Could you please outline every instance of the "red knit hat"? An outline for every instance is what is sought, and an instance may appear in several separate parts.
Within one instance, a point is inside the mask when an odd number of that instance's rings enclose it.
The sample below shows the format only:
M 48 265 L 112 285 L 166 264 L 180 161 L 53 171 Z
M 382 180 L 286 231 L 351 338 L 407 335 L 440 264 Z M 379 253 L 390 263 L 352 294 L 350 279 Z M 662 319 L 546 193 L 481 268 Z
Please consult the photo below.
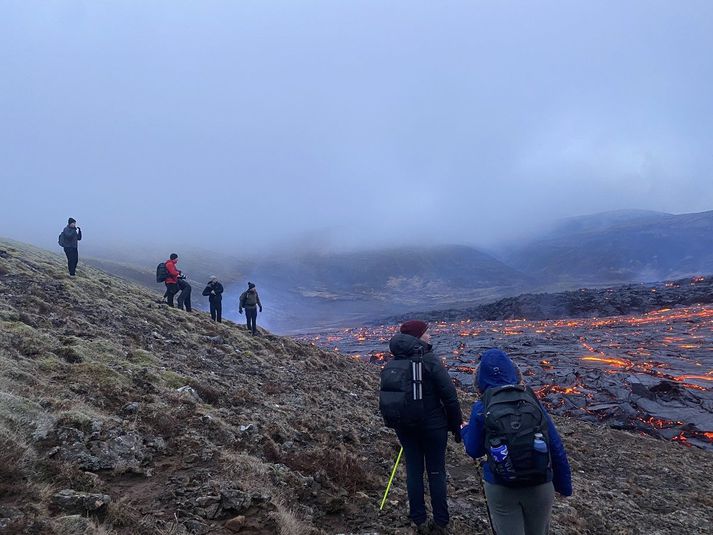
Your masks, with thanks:
M 409 320 L 401 325 L 400 330 L 401 333 L 413 336 L 419 339 L 428 329 L 428 325 L 426 322 L 418 320 Z

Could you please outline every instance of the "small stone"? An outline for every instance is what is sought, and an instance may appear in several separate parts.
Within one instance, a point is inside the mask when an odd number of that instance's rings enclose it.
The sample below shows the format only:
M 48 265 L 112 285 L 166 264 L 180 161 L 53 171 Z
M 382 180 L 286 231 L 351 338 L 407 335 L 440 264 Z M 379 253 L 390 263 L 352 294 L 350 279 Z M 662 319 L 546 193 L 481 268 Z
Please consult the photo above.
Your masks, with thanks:
M 240 515 L 231 519 L 226 522 L 225 527 L 230 530 L 235 532 L 239 532 L 245 524 L 246 520 L 246 516 Z
M 135 414 L 138 412 L 140 404 L 137 402 L 129 402 L 131 403 L 127 403 L 122 409 L 122 412 L 126 414 Z
M 203 402 L 196 390 L 192 386 L 186 385 L 181 387 L 177 388 L 177 392 L 183 395 L 192 399 L 197 402 Z

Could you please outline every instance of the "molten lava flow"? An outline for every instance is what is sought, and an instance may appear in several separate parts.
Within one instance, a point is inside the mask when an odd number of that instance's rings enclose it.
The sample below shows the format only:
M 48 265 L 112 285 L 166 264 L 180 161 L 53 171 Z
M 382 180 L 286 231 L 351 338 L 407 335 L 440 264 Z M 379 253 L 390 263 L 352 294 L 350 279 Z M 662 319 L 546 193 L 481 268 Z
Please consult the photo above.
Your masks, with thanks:
M 713 381 L 713 376 L 709 375 L 679 375 L 672 378 L 675 380 L 681 382 L 688 380 L 694 380 Z
M 632 366 L 632 364 L 630 361 L 623 359 L 605 357 L 593 356 L 589 355 L 587 356 L 581 357 L 581 360 L 588 361 L 601 362 L 612 366 L 628 368 Z
M 612 421 L 617 425 L 656 436 L 669 438 L 675 435 L 675 442 L 695 446 L 708 445 L 713 451 L 713 430 L 695 431 L 685 422 L 670 421 L 650 416 L 656 411 L 642 412 L 634 401 L 639 397 L 649 400 L 652 407 L 657 404 L 680 403 L 685 416 L 704 410 L 713 400 L 713 306 L 697 305 L 672 309 L 664 308 L 644 314 L 614 317 L 547 320 L 524 320 L 431 322 L 431 331 L 435 355 L 445 358 L 453 376 L 465 388 L 472 388 L 478 357 L 488 348 L 502 347 L 508 351 L 551 411 L 561 415 L 569 414 L 589 420 Z M 340 329 L 297 337 L 304 342 L 340 351 L 342 355 L 383 366 L 389 357 L 388 342 L 398 330 L 398 325 L 387 325 Z M 680 388 L 671 390 L 664 383 L 673 381 Z M 650 390 L 657 385 L 664 385 L 664 389 Z
M 650 416 L 646 418 L 638 418 L 638 420 L 648 425 L 657 429 L 662 429 L 680 426 L 684 424 L 683 422 L 679 421 L 674 421 L 657 418 Z
M 580 394 L 579 389 L 575 386 L 568 387 L 564 387 L 557 385 L 547 385 L 534 391 L 540 397 L 544 397 L 550 394 L 564 394 L 569 395 L 576 394 Z

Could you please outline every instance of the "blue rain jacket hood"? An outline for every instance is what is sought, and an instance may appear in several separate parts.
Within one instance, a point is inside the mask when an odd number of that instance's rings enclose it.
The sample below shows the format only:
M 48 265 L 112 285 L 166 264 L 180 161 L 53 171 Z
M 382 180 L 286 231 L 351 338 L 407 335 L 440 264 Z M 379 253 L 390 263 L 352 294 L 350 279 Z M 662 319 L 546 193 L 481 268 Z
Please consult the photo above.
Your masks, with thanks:
M 480 360 L 476 381 L 478 389 L 481 394 L 485 392 L 488 388 L 506 385 L 518 384 L 519 380 L 517 369 L 508 355 L 504 352 L 498 349 L 490 349 L 483 353 Z

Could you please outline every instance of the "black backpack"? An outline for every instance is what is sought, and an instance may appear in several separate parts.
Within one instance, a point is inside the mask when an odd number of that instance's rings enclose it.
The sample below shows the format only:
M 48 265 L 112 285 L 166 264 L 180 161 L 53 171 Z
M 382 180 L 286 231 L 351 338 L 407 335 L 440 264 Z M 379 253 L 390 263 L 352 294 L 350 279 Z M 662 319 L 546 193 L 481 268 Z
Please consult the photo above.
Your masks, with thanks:
M 156 279 L 157 283 L 160 283 L 165 282 L 169 275 L 169 273 L 164 262 L 163 262 L 159 264 L 158 265 L 156 269 Z
M 387 427 L 398 429 L 417 427 L 422 423 L 424 414 L 422 380 L 423 382 L 423 349 L 420 353 L 409 359 L 393 359 L 387 363 L 381 372 L 381 380 L 379 404 L 380 411 Z
M 59 234 L 58 241 L 58 245 L 61 247 L 65 247 L 64 236 L 64 232 L 63 232 Z
M 489 466 L 499 483 L 508 486 L 517 487 L 538 485 L 547 482 L 551 470 L 550 451 L 550 444 L 548 432 L 548 420 L 533 391 L 529 388 L 522 385 L 507 385 L 487 389 L 483 397 L 485 447 Z M 494 458 L 491 448 L 504 445 L 507 447 L 507 461 L 499 462 Z M 547 447 L 545 452 L 536 451 L 534 443 L 536 433 L 540 433 Z

